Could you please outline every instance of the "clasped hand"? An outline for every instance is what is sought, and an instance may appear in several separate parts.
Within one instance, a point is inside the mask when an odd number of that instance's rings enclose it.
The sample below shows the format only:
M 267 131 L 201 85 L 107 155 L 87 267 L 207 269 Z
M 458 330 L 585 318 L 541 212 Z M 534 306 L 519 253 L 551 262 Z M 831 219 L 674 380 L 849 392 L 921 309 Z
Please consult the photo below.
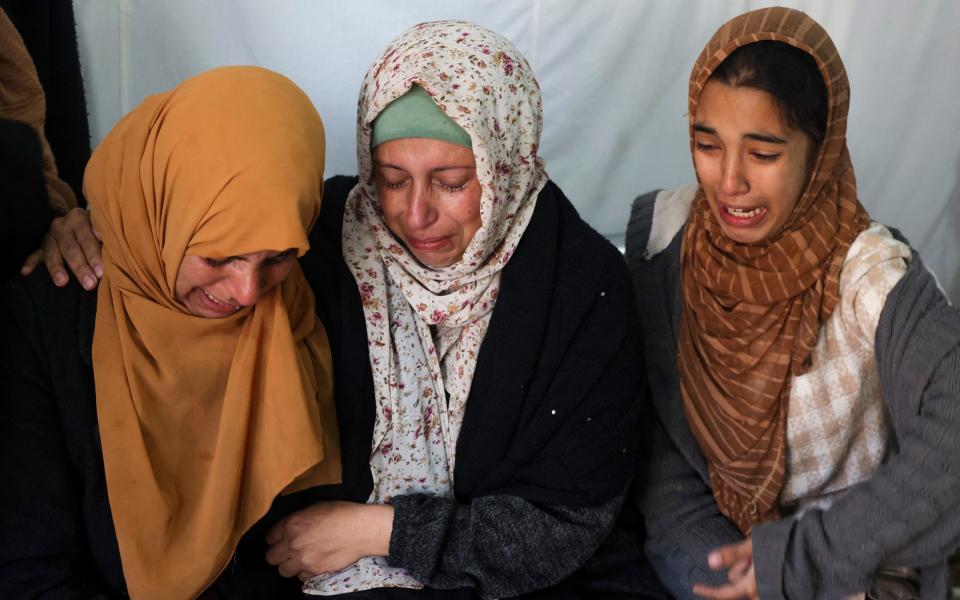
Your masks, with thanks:
M 364 556 L 386 556 L 389 552 L 389 542 L 392 531 L 393 507 L 389 505 L 374 505 L 337 501 L 326 501 L 317 503 L 287 516 L 268 531 L 265 542 L 270 546 L 265 556 L 268 563 L 278 567 L 279 573 L 285 577 L 296 576 L 303 582 L 317 574 L 336 572 L 349 566 Z
M 693 592 L 701 597 L 719 600 L 739 600 L 744 599 L 759 600 L 754 565 L 752 558 L 752 538 L 747 538 L 739 543 L 723 546 L 712 551 L 708 557 L 708 564 L 712 570 L 717 571 L 727 569 L 727 576 L 730 583 L 722 586 L 710 586 L 698 584 L 693 587 Z

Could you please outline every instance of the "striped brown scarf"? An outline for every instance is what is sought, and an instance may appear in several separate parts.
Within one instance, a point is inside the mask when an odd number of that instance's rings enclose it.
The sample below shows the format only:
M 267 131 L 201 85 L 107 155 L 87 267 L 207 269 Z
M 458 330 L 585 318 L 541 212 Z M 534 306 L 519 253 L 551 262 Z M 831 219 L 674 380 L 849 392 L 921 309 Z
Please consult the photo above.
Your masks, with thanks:
M 742 245 L 724 236 L 709 207 L 702 188 L 698 190 L 683 241 L 681 259 L 683 298 L 678 362 L 683 403 L 689 425 L 707 459 L 712 487 L 719 509 L 747 535 L 756 523 L 777 518 L 777 500 L 784 480 L 786 417 L 791 375 L 806 372 L 822 323 L 830 316 L 839 299 L 839 276 L 849 245 L 869 223 L 869 217 L 857 198 L 856 181 L 844 138 L 849 104 L 849 84 L 840 56 L 824 29 L 800 11 L 777 7 L 747 12 L 722 26 L 705 47 L 694 66 L 689 85 L 690 146 L 693 151 L 693 127 L 701 91 L 714 70 L 738 47 L 764 40 L 785 42 L 814 56 L 827 84 L 829 108 L 826 132 L 809 183 L 784 227 L 762 244 Z

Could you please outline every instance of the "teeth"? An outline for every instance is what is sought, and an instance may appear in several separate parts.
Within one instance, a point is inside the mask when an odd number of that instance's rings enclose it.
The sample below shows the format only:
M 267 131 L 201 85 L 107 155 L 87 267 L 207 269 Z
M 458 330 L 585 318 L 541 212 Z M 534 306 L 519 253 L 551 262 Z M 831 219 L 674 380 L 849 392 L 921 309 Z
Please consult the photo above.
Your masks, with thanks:
M 232 306 L 224 303 L 218 300 L 204 290 L 202 288 L 201 290 L 207 298 L 208 298 L 213 302 L 219 305 L 230 308 L 234 308 Z
M 727 212 L 734 216 L 741 218 L 750 218 L 755 216 L 766 210 L 762 207 L 758 207 L 753 209 L 747 210 L 730 207 L 726 207 Z

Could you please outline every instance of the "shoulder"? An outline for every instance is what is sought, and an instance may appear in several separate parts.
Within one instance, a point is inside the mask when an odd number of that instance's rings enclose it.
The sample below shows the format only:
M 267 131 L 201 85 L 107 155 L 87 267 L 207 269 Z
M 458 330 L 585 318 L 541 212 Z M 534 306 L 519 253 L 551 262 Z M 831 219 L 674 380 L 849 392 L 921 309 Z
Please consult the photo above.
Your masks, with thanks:
M 655 190 L 638 196 L 633 203 L 626 233 L 626 254 L 628 262 L 632 263 L 653 258 L 665 250 L 682 230 L 687 221 L 692 203 L 698 188 L 698 184 L 689 184 L 672 190 Z
M 346 202 L 350 192 L 360 180 L 356 176 L 336 175 L 324 181 L 324 194 L 319 217 L 314 229 L 311 233 L 311 243 L 315 235 L 321 234 L 326 235 L 336 234 L 336 237 L 339 241 L 339 234 L 342 227 L 343 214 Z
M 538 198 L 539 203 L 546 202 L 556 207 L 557 221 L 556 260 L 558 284 L 572 285 L 580 288 L 594 290 L 603 286 L 620 285 L 629 285 L 629 277 L 623 255 L 613 244 L 583 220 L 574 207 L 555 183 L 549 181 Z
M 323 295 L 330 283 L 330 278 L 335 276 L 336 266 L 342 263 L 341 242 L 345 204 L 350 192 L 358 181 L 358 177 L 338 175 L 326 180 L 324 186 L 324 196 L 319 216 L 308 236 L 310 251 L 300 259 L 300 264 L 315 295 Z
M 323 202 L 325 206 L 335 207 L 339 206 L 341 211 L 351 190 L 356 186 L 359 181 L 358 177 L 354 175 L 335 175 L 325 180 L 324 185 L 324 197 Z
M 906 272 L 911 253 L 908 245 L 896 239 L 886 227 L 875 222 L 857 236 L 848 250 L 840 275 L 840 290 L 841 314 L 843 318 L 853 320 L 869 344 L 872 345 L 880 316 L 889 294 Z
M 661 342 L 674 339 L 671 332 L 679 313 L 680 252 L 683 233 L 698 186 L 694 183 L 671 190 L 655 190 L 639 196 L 634 200 L 626 233 L 626 258 L 637 298 L 638 311 L 646 317 L 641 321 L 645 345 L 657 345 L 658 349 L 650 350 L 654 355 L 673 355 L 673 346 L 660 347 Z

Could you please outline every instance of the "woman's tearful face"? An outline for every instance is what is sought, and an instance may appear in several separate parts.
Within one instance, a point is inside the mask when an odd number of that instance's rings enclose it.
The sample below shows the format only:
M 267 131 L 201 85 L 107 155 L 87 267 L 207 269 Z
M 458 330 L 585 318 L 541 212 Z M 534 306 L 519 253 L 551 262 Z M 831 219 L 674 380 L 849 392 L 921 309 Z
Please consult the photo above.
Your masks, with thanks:
M 193 315 L 206 318 L 222 318 L 233 314 L 245 307 L 254 305 L 262 297 L 283 281 L 290 273 L 296 261 L 296 249 L 289 249 L 284 251 L 265 250 L 221 259 L 191 255 L 185 255 L 178 271 L 175 287 L 175 297 Z
M 694 161 L 697 174 L 715 217 L 726 236 L 740 243 L 760 243 L 779 231 L 787 221 L 806 186 L 810 171 L 812 142 L 807 134 L 798 129 L 787 127 L 773 98 L 769 93 L 749 87 L 734 87 L 721 82 L 709 81 L 702 91 L 694 125 Z
M 385 142 L 374 149 L 374 176 L 384 221 L 391 231 L 423 265 L 435 268 L 446 267 L 459 261 L 474 236 L 482 225 L 480 211 L 482 188 L 476 173 L 476 164 L 472 149 L 438 140 L 425 138 L 403 138 Z

